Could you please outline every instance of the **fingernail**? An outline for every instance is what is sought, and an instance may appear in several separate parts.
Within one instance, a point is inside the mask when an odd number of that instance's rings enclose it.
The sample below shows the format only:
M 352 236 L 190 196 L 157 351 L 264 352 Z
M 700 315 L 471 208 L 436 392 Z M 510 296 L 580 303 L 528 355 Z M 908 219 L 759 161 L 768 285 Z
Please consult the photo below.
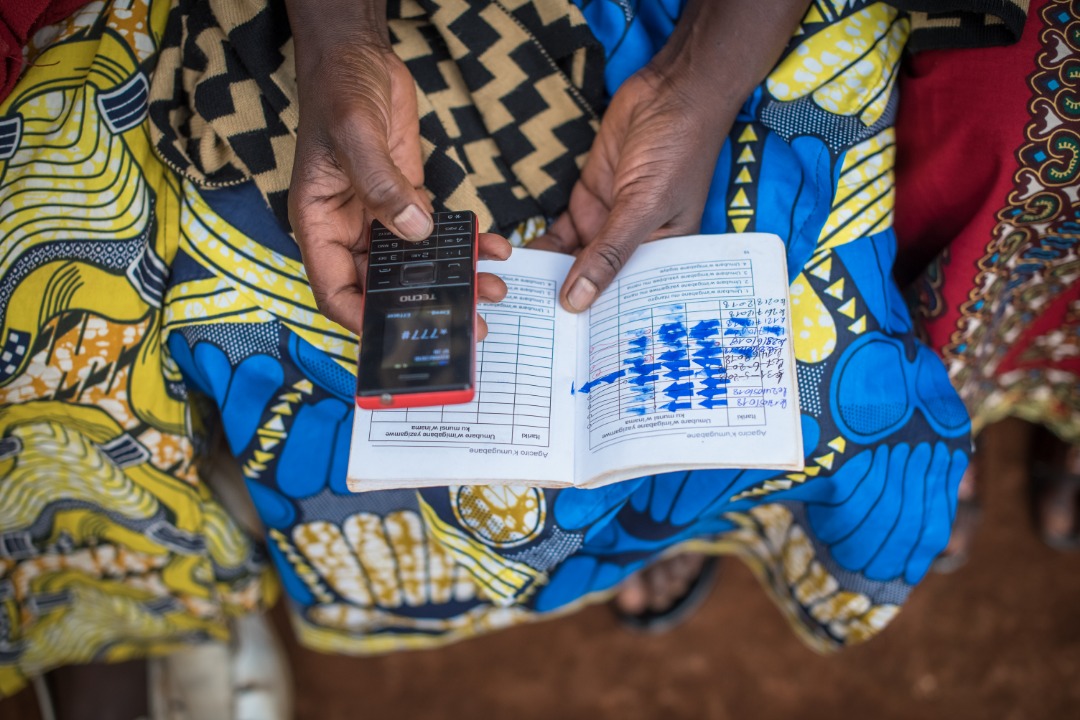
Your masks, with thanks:
M 585 310 L 591 304 L 597 293 L 597 286 L 587 278 L 580 277 L 571 288 L 567 296 L 567 300 L 572 309 L 578 312 Z
M 393 222 L 398 231 L 407 239 L 417 241 L 427 238 L 432 233 L 432 218 L 413 203 L 395 217 Z

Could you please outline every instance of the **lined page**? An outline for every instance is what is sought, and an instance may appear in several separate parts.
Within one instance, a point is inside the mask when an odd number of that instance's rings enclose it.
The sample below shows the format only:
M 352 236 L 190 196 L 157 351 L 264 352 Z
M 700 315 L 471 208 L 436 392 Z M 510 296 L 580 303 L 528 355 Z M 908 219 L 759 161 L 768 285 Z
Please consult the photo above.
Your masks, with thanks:
M 672 238 L 641 246 L 615 281 L 582 318 L 578 341 L 582 351 L 575 388 L 584 436 L 579 436 L 578 476 L 588 487 L 664 470 L 729 467 L 802 469 L 802 447 L 783 242 L 778 237 L 764 234 Z

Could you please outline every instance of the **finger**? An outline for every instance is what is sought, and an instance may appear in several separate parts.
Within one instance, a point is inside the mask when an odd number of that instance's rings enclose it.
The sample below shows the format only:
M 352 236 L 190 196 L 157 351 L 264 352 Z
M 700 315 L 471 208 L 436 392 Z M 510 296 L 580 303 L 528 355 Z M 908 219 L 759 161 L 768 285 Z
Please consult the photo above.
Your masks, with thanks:
M 369 255 L 365 252 L 354 256 L 357 267 L 358 276 L 361 280 L 363 285 L 366 286 L 367 275 L 369 260 Z
M 362 305 L 361 274 L 356 261 L 362 241 L 359 231 L 361 224 L 355 216 L 361 213 L 360 209 L 342 205 L 336 199 L 321 196 L 318 183 L 293 183 L 298 188 L 290 199 L 290 220 L 295 232 L 307 275 L 317 307 L 324 316 L 358 334 L 360 329 L 360 309 Z
M 507 239 L 493 233 L 480 233 L 478 244 L 479 242 L 480 259 L 485 260 L 505 260 L 509 258 L 512 252 L 512 247 Z
M 368 113 L 355 111 L 346 115 L 332 135 L 335 139 L 337 160 L 352 183 L 364 206 L 378 219 L 398 236 L 414 242 L 428 238 L 434 228 L 431 213 L 425 210 L 429 205 L 427 197 L 407 179 L 392 157 L 385 131 Z
M 488 333 L 488 327 L 484 318 L 478 314 L 477 317 L 477 342 L 483 341 L 486 337 Z
M 320 312 L 329 319 L 346 328 L 356 335 L 360 335 L 363 300 L 358 269 L 352 251 L 344 245 L 333 243 L 322 243 L 301 247 L 304 262 L 315 301 Z
M 568 209 L 569 215 L 580 246 L 587 245 L 597 236 L 611 215 L 613 201 L 618 199 L 609 188 L 605 191 L 600 189 L 611 185 L 611 178 L 599 174 L 595 169 L 604 163 L 589 162 L 581 178 L 572 191 Z M 596 178 L 589 181 L 590 176 Z
M 662 224 L 659 204 L 652 198 L 627 196 L 619 198 L 597 236 L 578 255 L 563 285 L 561 301 L 565 308 L 572 312 L 581 312 L 587 309 L 599 294 L 605 290 L 638 246 L 656 229 Z
M 570 254 L 580 247 L 580 239 L 568 212 L 564 212 L 545 230 L 544 234 L 529 244 L 531 248 Z
M 478 296 L 480 302 L 493 303 L 501 302 L 505 297 L 508 291 L 507 285 L 501 278 L 494 274 L 493 273 L 479 273 L 477 282 Z

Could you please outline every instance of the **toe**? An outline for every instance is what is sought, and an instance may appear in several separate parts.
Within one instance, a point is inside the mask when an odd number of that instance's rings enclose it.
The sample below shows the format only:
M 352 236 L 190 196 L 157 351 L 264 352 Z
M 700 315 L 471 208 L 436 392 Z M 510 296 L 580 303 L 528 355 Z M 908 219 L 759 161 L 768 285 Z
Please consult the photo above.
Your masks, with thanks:
M 643 613 L 648 606 L 648 593 L 641 573 L 636 573 L 624 580 L 614 599 L 615 604 L 622 613 L 629 615 L 637 615 Z

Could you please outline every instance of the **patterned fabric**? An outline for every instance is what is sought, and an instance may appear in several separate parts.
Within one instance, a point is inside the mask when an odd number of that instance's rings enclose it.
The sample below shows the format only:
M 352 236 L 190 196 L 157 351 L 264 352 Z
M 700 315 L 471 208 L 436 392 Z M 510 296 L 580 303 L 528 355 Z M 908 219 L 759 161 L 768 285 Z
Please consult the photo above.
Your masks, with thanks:
M 71 258 L 44 268 L 28 292 L 57 309 L 87 297 L 111 306 L 104 323 L 139 321 L 112 336 L 80 331 L 84 353 L 37 351 L 15 362 L 2 388 L 33 386 L 41 374 L 84 393 L 117 386 L 94 353 L 122 353 L 131 376 L 153 380 L 152 422 L 177 421 L 169 432 L 184 433 L 185 391 L 204 394 L 216 405 L 268 534 L 269 550 L 292 605 L 301 641 L 325 651 L 370 652 L 427 647 L 505 626 L 552 616 L 607 597 L 620 580 L 665 554 L 687 547 L 744 557 L 807 642 L 822 651 L 873 637 L 886 625 L 948 539 L 958 480 L 967 464 L 970 422 L 940 363 L 913 335 L 911 320 L 890 275 L 896 248 L 891 225 L 896 67 L 909 29 L 907 19 L 885 4 L 850 2 L 828 21 L 809 16 L 773 73 L 746 102 L 720 157 L 705 219 L 705 231 L 752 230 L 777 233 L 787 242 L 807 469 L 799 474 L 752 470 L 675 473 L 641 478 L 595 490 L 464 487 L 348 494 L 344 481 L 353 406 L 355 339 L 317 314 L 297 248 L 267 207 L 262 189 L 251 181 L 213 190 L 155 164 L 147 154 L 111 161 L 107 150 L 53 172 L 33 174 L 63 135 L 124 133 L 131 143 L 146 142 L 146 84 L 106 52 L 69 60 L 64 43 L 49 49 L 61 62 L 39 64 L 0 113 L 0 127 L 19 127 L 38 97 L 52 134 L 11 132 L 3 136 L 26 178 L 4 165 L 3 192 L 38 203 L 31 216 L 69 234 L 95 221 L 64 206 L 99 204 L 111 192 L 122 193 L 128 224 L 95 225 L 97 245 L 73 245 L 70 252 L 97 258 L 103 272 L 76 274 Z M 607 89 L 641 65 L 670 33 L 680 2 L 592 0 L 580 9 L 608 54 Z M 98 6 L 103 22 L 74 24 L 68 33 L 96 33 L 117 55 L 153 52 L 148 38 L 165 29 L 167 7 L 155 1 Z M 90 438 L 111 448 L 94 465 L 116 475 L 141 454 L 128 440 L 98 433 Z M 146 503 L 176 500 L 168 473 L 146 496 L 121 492 L 90 506 L 103 517 L 139 497 Z M 4 318 L 18 347 L 38 348 L 43 322 L 8 305 Z M 3 656 L 12 674 L 66 660 L 36 643 Z M 40 233 L 23 242 L 4 237 L 5 257 L 45 257 Z M 150 453 L 164 453 L 170 436 L 135 424 L 128 432 Z M 40 625 L 29 598 L 8 593 L 11 616 L 33 631 Z M 128 644 L 155 636 L 90 606 Z M 101 73 L 106 81 L 60 82 L 66 62 Z M 183 443 L 162 467 L 177 474 L 190 467 L 190 445 Z M 19 460 L 0 467 L 0 491 L 24 492 L 13 478 Z M 144 229 L 163 246 L 150 252 L 122 244 Z M 117 599 L 145 592 L 136 576 L 110 586 Z M 12 264 L 2 281 L 20 291 L 32 276 Z M 77 187 L 116 188 L 92 199 L 72 195 Z M 51 491 L 60 500 L 74 493 L 77 483 L 66 480 Z M 63 394 L 58 406 L 70 414 L 82 396 Z M 204 540 L 220 543 L 232 535 L 206 526 Z M 221 561 L 198 572 L 208 585 L 219 567 L 236 567 Z M 25 560 L 12 559 L 4 577 L 26 571 Z M 50 92 L 79 99 L 71 113 Z M 72 435 L 85 426 L 72 419 L 57 430 Z M 89 654 L 108 655 L 93 639 L 83 645 Z M 516 225 L 525 238 L 543 222 Z M 102 413 L 128 407 L 102 399 Z M 5 434 L 5 449 L 26 447 Z M 5 412 L 36 412 L 24 402 Z M 42 191 L 20 194 L 29 182 Z
M 901 174 L 904 208 L 901 237 L 909 253 L 925 260 L 929 251 L 943 250 L 917 282 L 919 316 L 932 343 L 945 358 L 952 379 L 970 409 L 977 430 L 1004 417 L 1014 416 L 1045 425 L 1069 442 L 1080 443 L 1080 113 L 1077 102 L 1080 85 L 1077 58 L 1080 53 L 1080 9 L 1075 2 L 1041 0 L 1033 4 L 1031 22 L 1018 46 L 970 53 L 936 53 L 921 57 L 906 80 L 905 95 L 919 111 L 903 120 L 908 159 Z M 971 95 L 950 109 L 936 107 L 934 97 L 950 96 L 960 85 L 970 86 Z M 930 146 L 936 150 L 934 167 L 918 159 Z M 966 131 L 973 117 L 984 118 L 977 131 Z
M 891 4 L 911 12 L 912 31 L 908 49 L 915 52 L 932 49 L 981 47 L 1010 44 L 1019 40 L 1024 26 L 1030 0 L 891 0 Z
M 892 231 L 895 83 L 898 60 L 908 31 L 907 19 L 883 4 L 851 3 L 829 22 L 812 7 L 777 67 L 745 104 L 718 163 L 703 222 L 704 232 L 759 231 L 776 233 L 787 241 L 800 391 L 808 468 L 804 473 L 710 472 L 644 478 L 610 521 L 602 517 L 611 508 L 604 502 L 587 519 L 601 519 L 604 530 L 588 529 L 597 536 L 554 573 L 540 597 L 599 589 L 620 578 L 633 549 L 651 549 L 694 535 L 693 548 L 739 554 L 750 563 L 806 638 L 820 650 L 869 637 L 884 627 L 939 548 L 955 501 L 955 484 L 966 463 L 967 421 L 930 352 L 913 340 L 911 320 L 890 278 L 896 243 Z M 583 13 L 593 28 L 617 28 L 619 32 L 597 32 L 606 47 L 619 49 L 608 58 L 607 79 L 612 90 L 662 44 L 682 5 L 675 0 L 639 4 L 633 22 L 619 22 L 627 4 L 602 0 L 583 1 Z M 562 503 L 583 492 L 570 490 L 555 499 Z
M 0 695 L 14 692 L 32 675 L 60 664 L 122 659 L 171 650 L 204 638 L 224 638 L 226 616 L 260 608 L 271 588 L 264 557 L 211 496 L 196 474 L 185 383 L 162 347 L 165 289 L 181 235 L 175 219 L 182 205 L 178 180 L 155 157 L 146 135 L 147 66 L 154 58 L 154 33 L 164 23 L 164 7 L 135 2 L 104 9 L 99 2 L 75 16 L 41 54 L 0 109 L 0 343 Z
M 24 68 L 24 59 L 20 50 L 28 44 L 29 39 L 40 29 L 64 19 L 86 4 L 90 0 L 0 0 L 0 101 L 4 100 L 13 88 Z
M 569 0 L 502 1 L 398 0 L 388 5 L 394 51 L 403 59 L 417 83 L 421 133 L 425 146 L 425 185 L 439 207 L 478 207 L 482 227 L 505 233 L 530 218 L 552 216 L 567 205 L 570 189 L 593 138 L 602 91 L 602 51 Z M 151 90 L 151 129 L 157 149 L 166 162 L 202 188 L 226 187 L 252 178 L 283 227 L 288 228 L 287 193 L 292 172 L 298 112 L 292 41 L 283 1 L 178 0 L 169 20 Z
M 305 641 L 320 648 L 362 653 L 425 646 L 575 607 L 610 592 L 618 580 L 684 543 L 747 557 L 810 641 L 822 649 L 870 637 L 884 626 L 947 538 L 956 483 L 967 461 L 967 419 L 937 360 L 914 340 L 909 316 L 889 276 L 895 247 L 891 231 L 892 87 L 908 23 L 887 5 L 855 6 L 834 23 L 808 21 L 769 80 L 747 103 L 719 165 L 706 220 L 708 230 L 773 230 L 789 241 L 809 468 L 806 473 L 707 472 L 650 477 L 595 491 L 457 488 L 345 495 L 344 474 L 352 409 L 352 361 L 339 339 L 279 310 L 280 291 L 303 275 L 297 250 L 256 212 L 250 187 L 191 193 L 190 208 L 201 218 L 215 218 L 213 241 L 227 250 L 219 255 L 192 242 L 174 265 L 175 320 L 170 323 L 169 348 L 191 383 L 212 394 L 221 406 L 233 449 L 243 459 L 253 496 L 267 524 L 283 581 L 298 610 L 298 628 Z M 678 4 L 639 3 L 636 16 L 622 3 L 592 2 L 582 12 L 609 50 L 608 89 L 639 66 L 669 32 Z M 208 339 L 190 327 L 216 321 L 233 338 L 232 318 L 250 328 L 271 319 L 281 327 L 277 343 L 234 359 L 221 339 Z M 838 48 L 839 70 L 821 70 Z

